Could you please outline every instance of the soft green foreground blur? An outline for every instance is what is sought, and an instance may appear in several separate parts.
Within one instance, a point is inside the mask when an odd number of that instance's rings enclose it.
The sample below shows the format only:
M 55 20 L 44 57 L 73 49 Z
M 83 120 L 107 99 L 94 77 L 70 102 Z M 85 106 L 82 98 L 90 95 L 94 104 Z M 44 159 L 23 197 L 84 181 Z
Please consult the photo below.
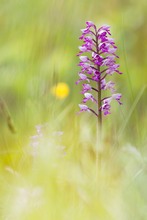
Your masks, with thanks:
M 89 220 L 147 220 L 147 191 L 146 187 L 147 177 L 146 169 L 147 165 L 147 110 L 146 106 L 147 102 L 147 67 L 146 63 L 147 57 L 147 27 L 147 1 L 119 0 L 80 0 L 15 0 L 11 1 L 1 0 L 0 5 L 0 170 L 1 174 L 0 181 L 0 219 L 5 220 Z M 103 24 L 111 25 L 113 38 L 115 38 L 119 56 L 120 69 L 124 74 L 120 76 L 116 75 L 113 79 L 117 84 L 118 90 L 123 96 L 123 106 L 113 105 L 112 115 L 103 119 L 103 148 L 99 154 L 98 169 L 96 167 L 96 121 L 94 117 L 86 113 L 79 115 L 75 114 L 79 111 L 78 106 L 82 98 L 79 94 L 81 87 L 74 84 L 78 77 L 77 57 L 78 47 L 81 43 L 78 39 L 80 35 L 80 29 L 84 28 L 86 20 L 90 20 L 99 26 Z M 64 82 L 69 86 L 70 92 L 66 98 L 60 99 L 52 94 L 52 88 L 59 82 Z M 36 125 L 41 125 L 41 136 L 31 137 L 37 134 Z

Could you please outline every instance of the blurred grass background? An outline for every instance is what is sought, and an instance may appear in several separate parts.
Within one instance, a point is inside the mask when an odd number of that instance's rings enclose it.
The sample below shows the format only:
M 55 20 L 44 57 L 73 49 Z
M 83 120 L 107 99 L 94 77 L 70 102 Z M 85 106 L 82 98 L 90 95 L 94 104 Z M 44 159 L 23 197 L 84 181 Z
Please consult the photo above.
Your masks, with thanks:
M 107 0 L 103 1 L 97 0 L 67 0 L 36 0 L 15 0 L 11 1 L 1 0 L 0 5 L 0 125 L 1 176 L 1 205 L 2 219 L 41 219 L 41 213 L 45 213 L 43 219 L 99 219 L 119 219 L 147 219 L 145 211 L 146 207 L 147 191 L 141 186 L 146 183 L 146 154 L 147 136 L 146 132 L 147 116 L 146 102 L 147 98 L 146 86 L 147 82 L 147 68 L 146 64 L 147 56 L 147 46 L 146 42 L 147 32 L 147 0 L 138 1 L 128 0 Z M 104 141 L 107 150 L 114 152 L 115 147 L 121 151 L 113 159 L 106 154 L 104 168 L 100 174 L 99 189 L 97 198 L 94 190 L 97 186 L 89 181 L 94 178 L 94 158 L 96 123 L 93 116 L 86 114 L 76 115 L 81 98 L 79 94 L 80 88 L 74 84 L 78 77 L 79 67 L 77 67 L 78 59 L 76 55 L 78 51 L 80 31 L 84 27 L 87 20 L 91 20 L 99 26 L 106 23 L 112 26 L 112 37 L 116 40 L 121 68 L 123 75 L 114 77 L 119 91 L 123 94 L 123 104 L 121 108 L 114 104 L 112 115 L 105 118 L 103 123 Z M 32 159 L 28 154 L 28 148 L 31 136 L 35 134 L 35 125 L 47 123 L 48 131 L 45 135 L 45 143 L 40 142 L 43 149 L 48 142 L 47 135 L 59 131 L 64 131 L 61 144 L 66 146 L 67 158 L 60 162 L 55 171 L 47 157 L 50 153 L 38 159 L 34 166 L 37 172 L 32 171 Z M 15 214 L 15 207 L 10 207 L 16 190 L 21 196 L 31 195 L 35 195 L 28 186 L 30 184 L 41 184 L 53 201 L 46 198 L 49 205 L 44 205 L 39 214 L 30 213 L 25 217 L 19 213 Z M 69 87 L 69 95 L 64 99 L 59 99 L 52 94 L 50 89 L 59 82 L 65 82 Z M 134 181 L 122 199 L 123 190 L 126 191 L 126 183 L 130 183 L 139 170 L 141 175 Z M 107 185 L 117 184 L 116 191 L 111 194 L 111 185 L 108 191 Z M 21 178 L 15 179 L 14 170 L 21 174 Z M 107 192 L 111 199 L 106 206 Z M 6 214 L 9 208 L 12 208 L 10 217 Z M 47 211 L 49 206 L 52 210 L 52 214 Z M 109 211 L 109 203 L 114 207 Z M 128 203 L 125 208 L 122 200 Z M 136 214 L 133 214 L 132 208 L 136 210 Z M 60 188 L 60 180 L 64 186 Z M 19 187 L 25 187 L 27 183 L 27 190 Z M 127 153 L 121 153 L 124 148 Z M 64 195 L 69 191 L 69 197 Z M 46 187 L 50 181 L 50 188 Z M 86 198 L 86 205 L 82 200 Z M 59 145 L 53 142 L 52 146 Z M 27 180 L 24 185 L 23 178 Z M 139 203 L 139 209 L 135 203 Z M 145 157 L 133 155 L 143 155 Z M 10 188 L 9 181 L 12 183 Z M 59 199 L 62 198 L 63 204 Z M 68 203 L 68 209 L 65 208 Z M 56 205 L 58 210 L 56 214 Z

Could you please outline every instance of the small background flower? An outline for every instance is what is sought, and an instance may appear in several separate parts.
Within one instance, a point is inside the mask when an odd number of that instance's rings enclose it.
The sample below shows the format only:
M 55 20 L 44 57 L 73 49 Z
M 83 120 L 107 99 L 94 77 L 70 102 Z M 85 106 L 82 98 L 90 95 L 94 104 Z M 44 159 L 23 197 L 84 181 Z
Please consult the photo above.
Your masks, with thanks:
M 66 83 L 62 82 L 58 82 L 60 83 L 56 83 L 58 84 L 56 85 L 51 88 L 51 92 L 53 95 L 59 99 L 64 99 L 68 96 L 70 91 L 69 87 Z

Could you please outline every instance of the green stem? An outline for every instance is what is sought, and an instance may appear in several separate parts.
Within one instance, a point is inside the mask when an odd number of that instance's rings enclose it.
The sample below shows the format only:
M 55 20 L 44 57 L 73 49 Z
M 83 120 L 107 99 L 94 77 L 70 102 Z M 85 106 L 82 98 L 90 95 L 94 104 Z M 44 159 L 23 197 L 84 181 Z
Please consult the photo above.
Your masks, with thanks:
M 98 98 L 97 96 L 98 100 L 97 110 L 98 118 L 98 135 L 99 143 L 101 143 L 102 129 L 102 113 L 100 109 L 101 105 L 101 77 L 100 79 L 97 83 L 97 90 L 99 91 L 98 94 Z M 96 34 L 96 49 L 98 55 L 99 53 L 98 44 L 98 40 L 97 31 Z M 100 72 L 100 67 L 98 64 L 97 67 L 98 72 Z
M 101 167 L 101 156 L 99 150 L 101 147 L 102 131 L 102 113 L 100 109 L 101 105 L 101 76 L 100 79 L 97 83 L 97 91 L 98 89 L 97 96 L 98 101 L 97 108 L 97 116 L 98 114 L 97 121 L 97 140 L 96 157 L 96 183 L 98 180 L 98 168 Z M 99 54 L 98 43 L 98 36 L 97 31 L 95 28 L 96 36 L 96 48 L 97 54 Z M 100 67 L 98 64 L 97 67 L 98 72 L 100 72 Z
M 101 105 L 101 90 L 100 85 L 101 87 L 100 83 L 99 81 L 97 87 L 98 85 L 98 92 L 99 90 L 98 95 L 98 111 L 97 109 L 99 117 L 98 118 L 98 133 L 99 141 L 101 142 L 102 128 L 102 113 L 100 109 Z

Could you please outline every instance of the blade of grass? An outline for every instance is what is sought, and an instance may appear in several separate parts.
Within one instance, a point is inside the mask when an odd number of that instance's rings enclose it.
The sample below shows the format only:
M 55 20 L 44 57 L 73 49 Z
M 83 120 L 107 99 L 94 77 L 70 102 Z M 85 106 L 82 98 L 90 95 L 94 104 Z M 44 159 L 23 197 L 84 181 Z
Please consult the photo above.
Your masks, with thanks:
M 130 110 L 127 115 L 123 124 L 118 133 L 118 140 L 122 134 L 123 133 L 126 126 L 127 125 L 132 114 L 135 109 L 135 107 L 136 107 L 144 92 L 147 87 L 147 85 L 144 85 L 144 86 L 138 94 L 138 95 L 135 100 L 134 103 L 133 103 L 131 108 L 130 109 Z

